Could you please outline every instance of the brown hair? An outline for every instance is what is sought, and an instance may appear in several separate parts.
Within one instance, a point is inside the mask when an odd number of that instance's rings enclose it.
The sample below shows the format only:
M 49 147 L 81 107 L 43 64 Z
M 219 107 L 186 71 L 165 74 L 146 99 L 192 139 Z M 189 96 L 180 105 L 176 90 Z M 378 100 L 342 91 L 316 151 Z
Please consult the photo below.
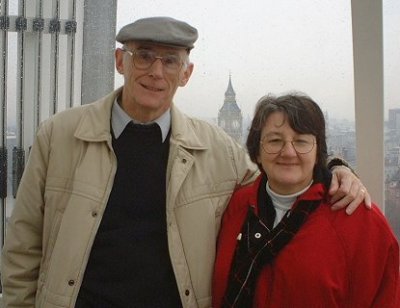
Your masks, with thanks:
M 325 121 L 324 116 L 319 106 L 309 97 L 303 94 L 291 93 L 289 94 L 277 97 L 271 95 L 263 96 L 257 103 L 254 116 L 247 139 L 246 144 L 250 157 L 253 162 L 257 163 L 261 171 L 263 171 L 262 166 L 256 162 L 260 152 L 260 142 L 262 130 L 269 116 L 275 112 L 282 112 L 286 117 L 291 128 L 298 133 L 303 134 L 311 134 L 316 137 L 317 151 L 317 156 L 316 167 L 326 167 L 327 161 L 327 149 L 325 129 Z

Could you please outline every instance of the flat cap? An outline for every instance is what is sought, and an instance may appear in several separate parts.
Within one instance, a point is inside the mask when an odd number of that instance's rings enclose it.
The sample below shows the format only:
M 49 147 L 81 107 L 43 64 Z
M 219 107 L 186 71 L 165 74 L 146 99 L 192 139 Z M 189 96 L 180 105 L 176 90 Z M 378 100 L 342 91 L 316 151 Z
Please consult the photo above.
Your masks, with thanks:
M 115 39 L 122 44 L 129 41 L 141 41 L 150 42 L 158 44 L 176 47 L 181 47 L 191 49 L 194 47 L 194 43 L 198 37 L 197 29 L 182 21 L 169 17 L 163 17 L 153 17 L 140 19 L 121 28 Z

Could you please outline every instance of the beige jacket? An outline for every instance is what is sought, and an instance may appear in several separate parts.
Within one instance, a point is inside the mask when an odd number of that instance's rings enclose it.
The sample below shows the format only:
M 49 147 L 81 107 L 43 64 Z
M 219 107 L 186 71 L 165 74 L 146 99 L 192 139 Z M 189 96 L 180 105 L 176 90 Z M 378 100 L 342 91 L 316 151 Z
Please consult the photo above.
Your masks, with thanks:
M 67 110 L 56 115 L 42 124 L 35 141 L 18 191 L 15 208 L 8 225 L 6 242 L 3 250 L 1 270 L 3 286 L 4 307 L 33 307 L 48 308 L 73 307 L 78 293 L 93 242 L 109 197 L 116 169 L 116 158 L 111 145 L 110 122 L 112 105 L 120 89 L 94 103 Z M 221 216 L 235 186 L 252 180 L 256 177 L 257 169 L 250 161 L 244 150 L 219 129 L 205 122 L 189 118 L 172 106 L 172 127 L 167 176 L 167 202 L 166 206 L 169 248 L 181 298 L 184 307 L 211 307 L 211 281 L 217 237 Z

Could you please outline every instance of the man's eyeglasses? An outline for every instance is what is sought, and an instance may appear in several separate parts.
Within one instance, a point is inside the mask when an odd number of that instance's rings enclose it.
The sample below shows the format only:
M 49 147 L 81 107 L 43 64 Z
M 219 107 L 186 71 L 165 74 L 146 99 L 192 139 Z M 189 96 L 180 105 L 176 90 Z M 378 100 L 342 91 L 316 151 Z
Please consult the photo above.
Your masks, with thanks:
M 287 142 L 290 142 L 297 154 L 306 154 L 312 151 L 313 148 L 316 143 L 312 137 L 302 137 L 291 141 L 287 141 L 282 139 L 273 137 L 274 138 L 268 138 L 268 137 L 263 139 L 260 143 L 264 151 L 269 154 L 276 154 L 281 152 Z
M 169 54 L 162 56 L 158 56 L 156 52 L 152 50 L 143 49 L 129 50 L 125 49 L 127 48 L 122 48 L 123 51 L 128 53 L 132 58 L 134 66 L 138 69 L 147 69 L 152 66 L 154 62 L 158 59 L 160 59 L 165 69 L 171 72 L 175 72 L 179 70 L 182 66 L 183 62 L 180 56 L 173 54 Z

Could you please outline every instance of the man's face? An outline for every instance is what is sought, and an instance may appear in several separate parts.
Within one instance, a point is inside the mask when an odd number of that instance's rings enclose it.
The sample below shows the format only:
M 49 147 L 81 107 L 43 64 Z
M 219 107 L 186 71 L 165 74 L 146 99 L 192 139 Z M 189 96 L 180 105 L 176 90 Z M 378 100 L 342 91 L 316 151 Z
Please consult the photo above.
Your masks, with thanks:
M 193 63 L 187 63 L 188 54 L 186 50 L 182 48 L 176 48 L 146 43 L 132 42 L 125 45 L 126 52 L 122 49 L 117 49 L 115 53 L 116 59 L 116 67 L 119 73 L 124 74 L 124 83 L 121 106 L 128 114 L 137 120 L 144 122 L 152 121 L 160 116 L 170 107 L 176 91 L 179 86 L 185 86 L 189 79 L 193 70 Z M 142 62 L 154 55 L 156 55 L 154 62 L 143 66 Z M 175 68 L 169 64 L 172 59 L 178 59 L 181 65 Z M 162 60 L 157 57 L 163 57 Z

